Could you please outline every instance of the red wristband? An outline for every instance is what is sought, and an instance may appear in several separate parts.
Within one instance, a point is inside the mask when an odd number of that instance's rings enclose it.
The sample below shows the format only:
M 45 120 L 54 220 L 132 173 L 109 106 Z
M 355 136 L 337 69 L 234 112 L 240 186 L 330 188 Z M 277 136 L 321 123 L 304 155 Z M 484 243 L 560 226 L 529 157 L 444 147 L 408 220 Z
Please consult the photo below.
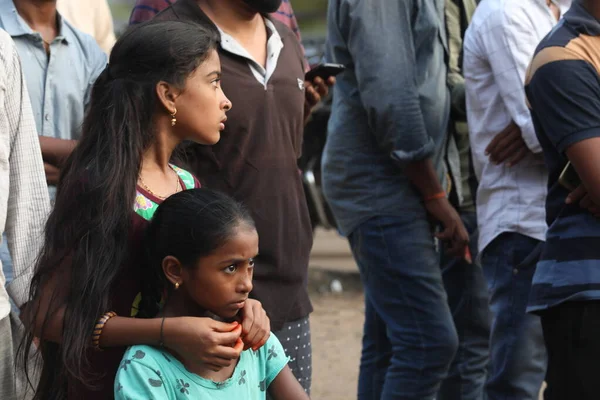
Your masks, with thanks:
M 426 197 L 423 200 L 424 202 L 428 202 L 434 200 L 443 199 L 441 198 L 446 198 L 446 193 L 442 191 L 442 192 L 437 193 Z

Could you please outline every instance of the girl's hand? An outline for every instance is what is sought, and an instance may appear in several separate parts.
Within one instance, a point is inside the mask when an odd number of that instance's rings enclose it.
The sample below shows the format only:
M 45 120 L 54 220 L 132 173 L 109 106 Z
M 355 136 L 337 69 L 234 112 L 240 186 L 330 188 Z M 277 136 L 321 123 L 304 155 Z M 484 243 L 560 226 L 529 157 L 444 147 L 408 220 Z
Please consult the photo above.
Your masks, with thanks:
M 262 347 L 267 341 L 270 335 L 270 321 L 260 302 L 253 299 L 247 299 L 244 307 L 241 311 L 242 323 L 242 339 L 244 343 L 244 351 L 251 348 L 255 351 Z
M 223 368 L 231 365 L 234 360 L 238 359 L 243 349 L 241 341 L 242 325 L 236 322 L 232 323 L 224 323 L 208 318 L 186 317 L 179 317 L 175 318 L 166 318 L 164 325 L 164 345 L 190 362 L 201 364 L 214 371 L 219 371 Z

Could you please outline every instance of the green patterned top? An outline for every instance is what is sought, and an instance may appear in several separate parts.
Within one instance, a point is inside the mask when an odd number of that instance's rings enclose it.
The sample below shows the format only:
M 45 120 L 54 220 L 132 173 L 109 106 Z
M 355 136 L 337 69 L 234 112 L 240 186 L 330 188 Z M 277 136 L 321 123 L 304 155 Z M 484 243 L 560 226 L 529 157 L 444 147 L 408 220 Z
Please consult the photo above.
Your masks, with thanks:
M 138 215 L 147 220 L 151 219 L 159 205 L 159 204 L 150 199 L 138 190 L 136 194 L 134 205 L 134 210 Z M 193 189 L 196 187 L 195 178 L 191 173 L 171 164 L 172 169 L 177 173 L 185 189 Z
M 202 399 L 207 400 L 265 400 L 269 385 L 273 382 L 289 361 L 280 342 L 272 333 L 266 344 L 256 352 L 250 349 L 241 353 L 238 363 L 231 377 L 223 382 L 215 382 L 201 377 L 188 371 L 185 366 L 164 349 L 142 345 L 133 346 L 128 349 L 123 358 L 114 383 L 114 399 L 119 400 L 141 399 L 172 400 Z

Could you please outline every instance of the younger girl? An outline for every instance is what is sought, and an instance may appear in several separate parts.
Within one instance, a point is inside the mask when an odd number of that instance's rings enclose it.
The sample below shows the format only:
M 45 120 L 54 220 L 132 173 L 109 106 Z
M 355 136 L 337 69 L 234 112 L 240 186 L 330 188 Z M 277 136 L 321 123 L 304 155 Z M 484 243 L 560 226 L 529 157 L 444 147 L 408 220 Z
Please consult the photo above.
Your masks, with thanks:
M 156 314 L 161 298 L 166 295 L 161 317 L 211 317 L 234 322 L 251 293 L 254 260 L 258 252 L 258 237 L 252 218 L 243 206 L 224 194 L 206 189 L 194 189 L 175 194 L 160 205 L 153 218 L 148 229 L 145 246 L 148 252 L 148 268 L 144 277 L 143 297 L 152 301 L 144 302 L 141 313 Z M 308 397 L 287 366 L 289 360 L 275 335 L 271 335 L 266 344 L 259 351 L 249 350 L 242 353 L 237 364 L 215 372 L 205 365 L 196 363 L 185 354 L 154 346 L 140 345 L 130 347 L 124 356 L 115 381 L 114 392 L 116 399 L 237 399 L 252 400 L 265 399 L 267 389 L 274 400 L 300 400 Z M 239 337 L 235 346 L 244 346 Z
M 89 107 L 82 129 L 82 138 L 63 169 L 55 205 L 46 227 L 43 249 L 33 279 L 29 304 L 23 316 L 30 330 L 27 346 L 31 346 L 34 335 L 40 338 L 44 365 L 36 395 L 38 399 L 106 400 L 112 397 L 114 378 L 127 346 L 138 344 L 163 345 L 176 353 L 185 354 L 194 363 L 208 365 L 216 370 L 232 365 L 241 351 L 227 345 L 243 331 L 246 346 L 259 347 L 268 339 L 269 322 L 258 302 L 245 302 L 241 326 L 196 317 L 140 319 L 138 313 L 139 304 L 144 302 L 140 282 L 146 273 L 140 247 L 141 235 L 158 205 L 172 194 L 199 186 L 198 182 L 187 172 L 169 163 L 173 152 L 184 139 L 208 145 L 218 142 L 231 104 L 220 88 L 220 61 L 216 51 L 218 34 L 196 24 L 171 21 L 139 25 L 122 35 L 111 52 L 110 63 L 94 84 Z M 21 354 L 28 354 L 28 347 Z

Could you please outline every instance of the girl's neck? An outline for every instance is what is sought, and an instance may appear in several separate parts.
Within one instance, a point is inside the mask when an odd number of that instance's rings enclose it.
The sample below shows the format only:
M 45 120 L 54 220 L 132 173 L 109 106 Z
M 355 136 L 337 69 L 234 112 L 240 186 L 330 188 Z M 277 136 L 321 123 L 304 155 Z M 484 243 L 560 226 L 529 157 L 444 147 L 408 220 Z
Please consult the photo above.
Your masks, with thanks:
M 160 171 L 166 174 L 170 169 L 169 162 L 174 151 L 179 142 L 174 140 L 166 135 L 162 135 L 158 134 L 154 143 L 146 150 L 142 156 L 142 169 L 156 171 Z
M 185 189 L 181 184 L 178 174 L 172 169 L 169 163 L 174 150 L 180 141 L 175 139 L 172 135 L 164 134 L 157 134 L 154 143 L 143 153 L 138 183 L 146 190 L 160 199 L 164 199 L 177 192 Z

